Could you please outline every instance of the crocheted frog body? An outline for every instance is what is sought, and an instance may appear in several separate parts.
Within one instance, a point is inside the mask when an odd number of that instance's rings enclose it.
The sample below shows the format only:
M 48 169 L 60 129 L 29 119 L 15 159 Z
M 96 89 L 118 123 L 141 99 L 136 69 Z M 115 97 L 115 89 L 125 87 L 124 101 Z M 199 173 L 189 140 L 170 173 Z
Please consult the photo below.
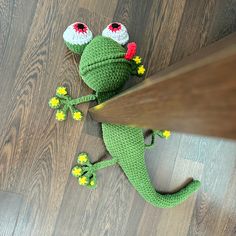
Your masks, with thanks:
M 73 99 L 67 95 L 66 88 L 60 87 L 55 97 L 49 101 L 49 105 L 65 115 L 64 119 L 57 120 L 65 120 L 67 110 L 70 110 L 74 119 L 77 117 L 83 117 L 77 113 L 82 111 L 77 110 L 74 106 L 80 103 L 95 99 L 100 103 L 119 93 L 120 89 L 131 75 L 142 75 L 145 71 L 139 56 L 135 56 L 136 52 L 136 43 L 129 43 L 126 50 L 124 46 L 129 40 L 126 28 L 121 24 L 117 22 L 109 24 L 107 28 L 103 31 L 103 35 L 92 38 L 92 34 L 87 25 L 80 22 L 76 22 L 68 27 L 63 36 L 67 47 L 73 52 L 81 55 L 79 70 L 81 76 L 84 82 L 97 93 L 80 98 Z M 103 140 L 108 151 L 111 155 L 113 159 L 101 161 L 93 164 L 89 161 L 89 155 L 83 152 L 79 154 L 76 166 L 72 169 L 72 173 L 78 180 L 80 185 L 86 186 L 89 188 L 95 188 L 97 184 L 97 170 L 116 164 L 121 166 L 130 182 L 143 198 L 148 202 L 157 207 L 164 208 L 176 206 L 185 200 L 195 191 L 199 188 L 201 182 L 193 180 L 178 192 L 171 194 L 161 194 L 157 192 L 151 182 L 145 163 L 145 148 L 152 146 L 144 144 L 144 136 L 141 128 L 127 127 L 129 126 L 102 123 Z M 164 138 L 168 138 L 171 132 L 164 130 L 159 130 L 152 133 L 152 143 L 154 143 L 155 135 Z

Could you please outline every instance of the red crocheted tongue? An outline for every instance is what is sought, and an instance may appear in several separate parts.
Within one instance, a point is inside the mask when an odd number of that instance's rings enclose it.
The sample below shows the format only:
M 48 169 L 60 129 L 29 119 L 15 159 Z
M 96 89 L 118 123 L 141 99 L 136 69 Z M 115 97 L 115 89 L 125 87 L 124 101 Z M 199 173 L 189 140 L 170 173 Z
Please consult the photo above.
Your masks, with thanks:
M 126 60 L 131 60 L 134 56 L 136 54 L 136 50 L 137 46 L 135 42 L 130 42 L 132 43 L 128 43 L 127 47 L 127 51 L 124 57 Z
M 86 24 L 85 26 L 85 24 L 80 22 L 76 22 L 73 26 L 73 27 L 76 32 L 83 33 L 87 33 L 88 28 Z

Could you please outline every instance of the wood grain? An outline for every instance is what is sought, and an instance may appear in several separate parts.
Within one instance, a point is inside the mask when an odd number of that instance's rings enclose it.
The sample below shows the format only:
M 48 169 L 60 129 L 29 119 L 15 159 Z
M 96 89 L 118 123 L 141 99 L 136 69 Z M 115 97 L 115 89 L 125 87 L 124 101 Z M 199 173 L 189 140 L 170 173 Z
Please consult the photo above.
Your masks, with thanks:
M 193 195 L 187 202 L 176 207 L 174 211 L 168 209 L 164 211 L 161 211 L 161 219 L 155 211 L 153 211 L 153 222 L 157 222 L 156 226 L 154 223 L 151 227 L 148 223 L 149 221 L 149 215 L 152 207 L 147 207 L 144 211 L 142 215 L 140 226 L 137 231 L 139 235 L 155 235 L 157 231 L 159 235 L 180 235 L 187 235 L 191 219 L 188 215 L 192 215 L 195 205 L 197 195 Z M 181 180 L 189 178 L 189 176 L 193 176 L 193 178 L 201 180 L 201 178 L 203 171 L 204 165 L 198 162 L 194 162 L 191 160 L 185 160 L 177 156 L 176 160 L 178 160 L 176 164 L 172 173 L 172 178 L 169 185 L 169 188 L 174 189 L 177 183 L 182 184 Z M 183 221 L 186 224 L 182 224 Z M 179 172 L 182 176 L 180 177 Z M 175 229 L 173 232 L 173 228 Z
M 23 197 L 18 194 L 7 192 L 0 191 L 0 235 L 2 236 L 6 236 L 13 235 L 14 233 L 15 227 L 17 223 L 19 212 L 22 204 L 23 198 Z
M 125 24 L 130 34 L 130 39 L 138 44 L 138 53 L 143 57 L 149 76 L 180 60 L 184 57 L 236 30 L 235 15 L 236 9 L 235 0 L 206 0 L 194 1 L 190 0 L 172 1 L 157 0 L 143 1 L 130 0 L 108 1 L 101 0 L 91 1 L 54 0 L 50 1 L 36 0 L 28 1 L 24 0 L 8 1 L 0 0 L 0 119 L 0 190 L 9 192 L 14 195 L 6 212 L 10 212 L 16 224 L 4 224 L 4 231 L 13 236 L 62 235 L 142 235 L 164 235 L 165 231 L 170 235 L 176 235 L 177 231 L 184 235 L 235 235 L 235 189 L 236 143 L 229 141 L 175 133 L 169 141 L 159 139 L 154 148 L 146 152 L 146 162 L 153 182 L 158 190 L 166 192 L 178 189 L 190 176 L 202 178 L 202 190 L 178 208 L 166 210 L 157 209 L 144 202 L 130 184 L 118 166 L 111 167 L 98 173 L 98 188 L 92 192 L 77 185 L 76 180 L 70 176 L 70 170 L 75 162 L 76 154 L 81 151 L 89 152 L 93 161 L 97 161 L 106 154 L 98 124 L 88 119 L 80 123 L 75 122 L 70 119 L 63 123 L 55 122 L 53 111 L 48 108 L 48 99 L 54 95 L 56 86 L 63 84 L 68 87 L 70 94 L 75 97 L 92 92 L 79 78 L 72 55 L 66 48 L 62 39 L 62 33 L 67 26 L 75 21 L 80 20 L 88 24 L 94 35 L 100 34 L 107 24 L 114 20 Z M 85 103 L 81 108 L 86 116 L 89 105 Z M 129 86 L 141 80 L 137 78 L 133 78 Z M 18 196 L 23 196 L 23 200 L 20 204 Z M 181 225 L 176 224 L 181 220 Z M 79 57 L 75 58 L 79 63 Z M 12 206 L 16 206 L 12 212 Z
M 236 71 L 236 34 L 232 34 L 215 45 L 211 45 L 210 48 L 202 49 L 196 56 L 194 55 L 186 59 L 186 63 L 180 62 L 179 65 L 173 65 L 174 69 L 170 68 L 152 76 L 139 85 L 89 110 L 93 118 L 99 122 L 103 122 L 119 124 L 125 124 L 140 127 L 156 129 L 167 129 L 187 133 L 192 133 L 213 136 L 217 136 L 236 139 L 236 81 L 235 77 Z

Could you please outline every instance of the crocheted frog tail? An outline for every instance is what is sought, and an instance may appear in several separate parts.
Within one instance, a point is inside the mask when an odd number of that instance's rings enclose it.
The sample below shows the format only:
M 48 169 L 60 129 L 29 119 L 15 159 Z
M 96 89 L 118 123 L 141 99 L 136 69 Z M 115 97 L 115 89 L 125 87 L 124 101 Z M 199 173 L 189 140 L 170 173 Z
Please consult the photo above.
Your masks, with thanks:
M 123 163 L 119 163 L 126 174 L 129 180 L 134 187 L 145 200 L 156 207 L 161 208 L 169 208 L 174 207 L 189 198 L 192 194 L 193 193 L 199 189 L 200 185 L 200 181 L 197 180 L 193 180 L 184 187 L 177 192 L 176 193 L 166 194 L 162 194 L 156 191 L 152 184 L 145 165 L 143 162 L 143 166 L 139 166 L 139 168 L 133 168 L 131 171 L 130 167 L 125 164 L 123 166 Z
M 178 192 L 170 194 L 164 194 L 156 193 L 156 201 L 150 203 L 156 206 L 158 206 L 164 208 L 168 208 L 173 207 L 181 203 L 190 197 L 192 194 L 193 193 L 199 189 L 200 185 L 200 181 L 196 180 L 193 180 L 180 190 Z

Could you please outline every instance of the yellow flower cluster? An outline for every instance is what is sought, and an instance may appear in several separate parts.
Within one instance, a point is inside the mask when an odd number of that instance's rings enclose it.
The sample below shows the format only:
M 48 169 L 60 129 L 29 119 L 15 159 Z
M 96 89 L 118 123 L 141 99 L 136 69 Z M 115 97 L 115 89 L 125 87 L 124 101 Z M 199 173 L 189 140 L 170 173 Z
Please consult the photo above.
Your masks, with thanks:
M 83 117 L 82 112 L 78 111 L 72 113 L 74 114 L 72 115 L 74 120 L 80 121 L 82 118 Z
M 171 132 L 167 130 L 166 129 L 163 133 L 163 136 L 167 139 L 171 136 Z
M 65 87 L 58 87 L 56 91 L 56 94 L 59 95 L 66 95 L 67 93 L 67 91 Z
M 64 121 L 66 118 L 66 114 L 61 110 L 57 110 L 56 115 L 56 120 L 60 121 Z
M 86 185 L 88 182 L 88 180 L 86 176 L 82 176 L 84 177 L 80 177 L 79 180 L 79 184 L 82 185 Z
M 87 162 L 88 161 L 88 157 L 86 153 L 81 153 L 78 157 L 78 163 L 82 164 Z
M 136 64 L 140 64 L 142 60 L 141 57 L 137 56 L 136 56 L 131 60 L 135 61 Z
M 75 166 L 72 170 L 72 174 L 74 177 L 78 177 L 82 175 L 82 168 L 81 168 L 77 166 Z
M 143 75 L 145 73 L 145 69 L 143 65 L 140 65 L 138 68 L 138 73 L 139 75 Z
M 90 185 L 91 187 L 95 186 L 95 181 L 92 179 L 89 183 L 89 179 L 85 176 L 81 176 L 83 177 L 78 178 L 79 184 L 85 186 L 86 185 Z
M 60 104 L 60 102 L 58 98 L 54 97 L 50 99 L 49 102 L 49 106 L 52 108 L 57 108 Z
M 74 166 L 71 171 L 71 174 L 75 177 L 76 177 L 80 185 L 86 186 L 89 188 L 95 188 L 96 186 L 96 175 L 95 171 L 92 166 L 94 166 L 90 163 L 89 158 L 89 157 L 87 153 L 80 153 L 77 159 L 77 161 L 78 165 Z

